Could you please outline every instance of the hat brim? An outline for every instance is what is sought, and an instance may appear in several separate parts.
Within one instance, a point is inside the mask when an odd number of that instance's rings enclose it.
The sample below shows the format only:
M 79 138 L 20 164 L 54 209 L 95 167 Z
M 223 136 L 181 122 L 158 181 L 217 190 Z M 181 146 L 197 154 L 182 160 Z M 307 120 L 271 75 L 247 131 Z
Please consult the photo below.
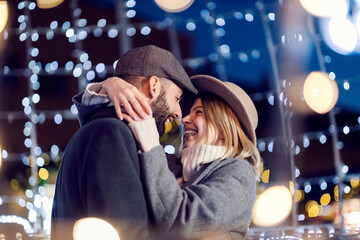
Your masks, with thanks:
M 257 126 L 258 118 L 256 109 L 252 101 L 245 91 L 238 86 L 232 83 L 228 82 L 224 82 L 216 78 L 206 75 L 198 75 L 190 77 L 193 84 L 200 94 L 206 92 L 213 93 L 221 98 L 229 105 L 236 115 L 244 131 L 252 142 L 256 144 L 256 139 L 255 130 Z M 231 88 L 235 88 L 236 86 L 236 91 Z

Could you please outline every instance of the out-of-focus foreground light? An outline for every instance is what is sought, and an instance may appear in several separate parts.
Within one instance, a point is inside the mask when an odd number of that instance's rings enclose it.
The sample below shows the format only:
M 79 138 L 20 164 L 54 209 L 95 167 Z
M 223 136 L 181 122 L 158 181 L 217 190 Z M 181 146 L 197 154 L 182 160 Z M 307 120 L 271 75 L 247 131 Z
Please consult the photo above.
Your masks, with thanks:
M 256 201 L 254 208 L 253 223 L 259 226 L 268 227 L 276 225 L 283 221 L 289 214 L 291 210 L 292 206 L 292 197 L 287 187 L 281 186 L 275 186 L 271 187 L 264 191 Z
M 0 167 L 1 169 L 2 159 L 2 150 L 0 146 Z
M 350 212 L 346 217 L 346 224 L 349 225 L 355 225 L 355 226 L 360 224 L 360 211 L 352 211 L 354 212 Z
M 309 107 L 316 112 L 322 114 L 329 112 L 335 105 L 338 99 L 338 87 L 335 81 L 329 78 L 329 77 L 325 72 L 316 71 L 309 74 L 305 81 L 303 89 L 305 100 Z
M 53 8 L 61 4 L 64 0 L 37 0 L 37 4 L 39 8 L 46 9 Z
M 328 17 L 339 16 L 343 17 L 346 16 L 347 12 L 348 12 L 349 4 L 347 0 L 300 0 L 301 5 L 303 6 L 305 10 L 309 12 L 311 14 L 318 17 Z
M 342 18 L 336 17 L 328 20 L 323 20 L 320 25 L 322 34 L 323 34 L 325 43 L 334 51 L 340 54 L 345 55 L 352 53 L 356 47 L 358 39 L 356 28 L 352 22 L 352 21 L 347 18 Z
M 155 2 L 159 7 L 165 11 L 170 12 L 174 12 L 174 13 L 183 11 L 190 7 L 193 4 L 194 0 L 154 0 Z
M 0 1 L 0 32 L 3 32 L 1 31 L 5 28 L 8 18 L 8 6 L 7 1 Z
M 112 225 L 104 220 L 97 218 L 85 218 L 78 220 L 75 224 L 73 230 L 73 236 L 75 240 L 96 240 L 100 239 L 115 240 L 120 240 L 120 238 L 118 234 Z

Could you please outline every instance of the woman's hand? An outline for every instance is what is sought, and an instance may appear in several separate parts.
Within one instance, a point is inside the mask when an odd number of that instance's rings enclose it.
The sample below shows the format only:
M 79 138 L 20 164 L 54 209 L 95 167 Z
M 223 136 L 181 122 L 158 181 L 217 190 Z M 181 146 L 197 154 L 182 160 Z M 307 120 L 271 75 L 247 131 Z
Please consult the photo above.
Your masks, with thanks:
M 103 82 L 101 89 L 99 93 L 108 95 L 112 101 L 115 107 L 116 113 L 119 119 L 122 120 L 125 118 L 128 122 L 135 121 L 141 118 L 144 119 L 152 117 L 152 111 L 148 101 L 140 92 L 136 87 L 120 78 L 116 77 L 112 77 Z M 125 111 L 128 115 L 124 115 Z

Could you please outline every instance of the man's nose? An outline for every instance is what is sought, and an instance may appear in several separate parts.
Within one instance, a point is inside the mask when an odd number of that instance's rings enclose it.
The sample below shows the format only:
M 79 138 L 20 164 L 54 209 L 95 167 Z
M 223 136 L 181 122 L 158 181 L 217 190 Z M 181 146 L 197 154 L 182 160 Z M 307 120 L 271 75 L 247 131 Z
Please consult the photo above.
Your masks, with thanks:
M 176 108 L 174 112 L 174 114 L 175 118 L 180 119 L 182 118 L 182 113 L 181 109 L 180 104 L 177 104 Z

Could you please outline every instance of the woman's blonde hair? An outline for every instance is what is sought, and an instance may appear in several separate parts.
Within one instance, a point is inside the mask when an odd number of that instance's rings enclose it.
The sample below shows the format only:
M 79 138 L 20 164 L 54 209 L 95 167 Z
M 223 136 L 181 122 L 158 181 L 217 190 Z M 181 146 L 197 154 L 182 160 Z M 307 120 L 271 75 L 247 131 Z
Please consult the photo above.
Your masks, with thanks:
M 205 119 L 208 129 L 208 137 L 215 136 L 213 139 L 207 139 L 209 143 L 214 145 L 216 141 L 221 140 L 226 148 L 226 151 L 221 159 L 230 158 L 238 158 L 247 160 L 251 165 L 256 176 L 259 177 L 262 170 L 262 166 L 259 152 L 255 143 L 253 143 L 245 133 L 236 115 L 227 103 L 219 97 L 210 93 L 203 93 L 197 96 L 201 99 L 204 111 Z

